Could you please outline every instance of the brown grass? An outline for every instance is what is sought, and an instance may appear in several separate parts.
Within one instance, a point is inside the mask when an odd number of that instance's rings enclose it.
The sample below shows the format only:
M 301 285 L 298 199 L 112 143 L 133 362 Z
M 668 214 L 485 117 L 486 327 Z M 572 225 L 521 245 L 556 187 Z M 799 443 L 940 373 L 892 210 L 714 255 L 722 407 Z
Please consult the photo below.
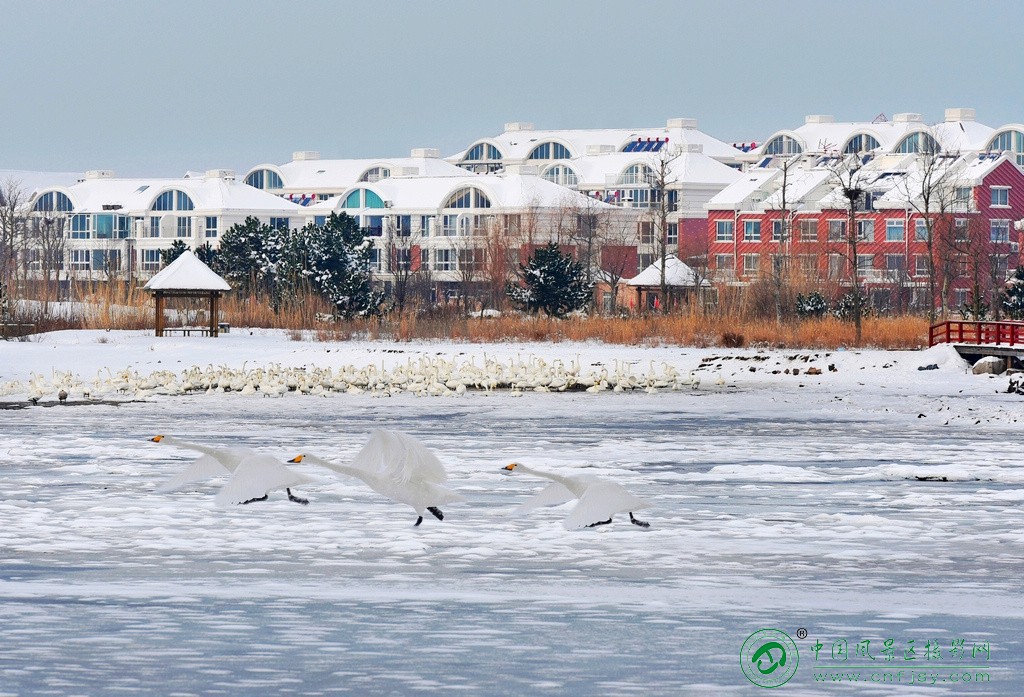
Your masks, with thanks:
M 411 312 L 379 318 L 326 322 L 316 319 L 329 308 L 316 301 L 303 302 L 276 313 L 266 304 L 252 299 L 223 298 L 221 319 L 236 327 L 285 328 L 293 340 L 342 341 L 364 339 L 404 342 L 427 339 L 488 343 L 508 341 L 596 341 L 610 344 L 655 346 L 668 345 L 701 347 L 730 346 L 831 349 L 855 346 L 854 325 L 832 318 L 787 321 L 780 325 L 773 320 L 743 319 L 739 312 L 722 315 L 690 313 L 620 317 L 595 316 L 565 319 L 511 315 L 489 319 L 467 318 L 461 311 L 450 309 Z M 35 323 L 37 332 L 64 329 L 152 329 L 154 321 L 152 299 L 139 293 L 114 303 L 99 297 L 85 298 L 92 309 L 87 317 L 62 318 L 38 309 L 14 320 Z M 862 347 L 893 349 L 912 349 L 927 346 L 927 321 L 920 317 L 902 316 L 864 319 Z M 178 309 L 202 310 L 206 304 L 200 303 Z

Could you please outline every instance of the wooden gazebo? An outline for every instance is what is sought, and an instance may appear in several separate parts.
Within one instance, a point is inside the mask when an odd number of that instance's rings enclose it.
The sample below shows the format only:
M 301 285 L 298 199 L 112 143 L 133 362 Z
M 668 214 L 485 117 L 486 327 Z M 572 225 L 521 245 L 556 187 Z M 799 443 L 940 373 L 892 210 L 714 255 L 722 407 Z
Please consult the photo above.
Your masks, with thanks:
M 186 335 L 197 334 L 217 337 L 219 332 L 218 311 L 219 299 L 224 292 L 231 289 L 227 282 L 196 257 L 192 251 L 186 250 L 168 266 L 155 275 L 145 284 L 144 289 L 150 291 L 155 299 L 155 336 L 163 336 L 174 333 Z M 188 298 L 205 298 L 209 300 L 208 326 L 188 326 L 169 328 L 165 326 L 165 307 L 167 298 L 173 297 Z
M 677 301 L 710 286 L 709 282 L 703 279 L 699 281 L 700 289 L 698 289 L 698 278 L 694 270 L 682 261 L 674 254 L 667 254 L 665 260 L 665 280 L 668 292 L 672 297 L 668 298 L 668 307 L 672 307 Z M 628 280 L 626 284 L 636 289 L 636 308 L 660 309 L 665 307 L 666 299 L 660 297 L 661 289 L 661 259 L 659 258 L 633 278 Z

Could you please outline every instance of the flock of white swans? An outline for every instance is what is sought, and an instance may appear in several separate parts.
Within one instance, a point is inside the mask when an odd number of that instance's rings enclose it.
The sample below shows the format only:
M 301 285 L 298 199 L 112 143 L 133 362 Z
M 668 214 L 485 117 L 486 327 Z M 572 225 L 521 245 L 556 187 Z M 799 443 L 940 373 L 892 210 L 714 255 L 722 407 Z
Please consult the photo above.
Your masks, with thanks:
M 267 500 L 271 491 L 284 489 L 290 501 L 307 505 L 309 501 L 294 494 L 290 488 L 317 482 L 314 478 L 298 472 L 287 465 L 308 462 L 361 481 L 374 491 L 396 502 L 411 506 L 418 515 L 414 526 L 420 526 L 427 512 L 441 521 L 445 517 L 440 506 L 465 501 L 464 497 L 444 485 L 447 479 L 445 468 L 434 453 L 406 433 L 383 429 L 373 431 L 368 441 L 349 464 L 341 464 L 309 454 L 300 454 L 284 463 L 269 455 L 243 447 L 213 447 L 181 440 L 171 436 L 157 435 L 150 441 L 196 451 L 202 454 L 182 471 L 157 488 L 157 493 L 169 493 L 220 475 L 228 477 L 213 499 L 217 505 L 247 504 Z M 578 500 L 563 523 L 567 530 L 609 524 L 615 514 L 628 513 L 632 524 L 648 529 L 649 524 L 634 517 L 633 512 L 650 506 L 617 483 L 589 475 L 563 475 L 535 470 L 517 463 L 512 463 L 499 470 L 505 474 L 520 472 L 551 480 L 551 484 L 516 508 L 512 514 L 522 514 L 543 506 L 551 506 Z
M 367 394 L 378 398 L 407 393 L 418 396 L 459 396 L 471 391 L 484 392 L 505 391 L 517 396 L 527 392 L 619 392 L 641 390 L 651 393 L 668 390 L 697 389 L 702 385 L 699 373 L 694 371 L 684 374 L 664 361 L 659 368 L 651 360 L 649 370 L 637 370 L 633 362 L 617 361 L 610 367 L 599 364 L 583 367 L 579 361 L 548 361 L 532 356 L 527 359 L 517 358 L 504 362 L 485 357 L 480 366 L 473 357 L 463 361 L 426 356 L 391 367 L 372 364 L 359 368 L 350 365 L 338 368 L 267 366 L 234 368 L 226 366 L 192 366 L 181 371 L 159 370 L 144 375 L 130 368 L 118 371 L 102 368 L 93 379 L 85 379 L 73 371 L 54 370 L 50 376 L 32 374 L 27 383 L 17 380 L 0 384 L 0 396 L 25 395 L 34 403 L 63 394 L 62 400 L 93 400 L 123 397 L 140 398 L 152 395 L 176 395 L 232 393 L 247 396 L 280 397 L 291 394 L 320 396 Z M 725 385 L 719 373 L 714 384 Z

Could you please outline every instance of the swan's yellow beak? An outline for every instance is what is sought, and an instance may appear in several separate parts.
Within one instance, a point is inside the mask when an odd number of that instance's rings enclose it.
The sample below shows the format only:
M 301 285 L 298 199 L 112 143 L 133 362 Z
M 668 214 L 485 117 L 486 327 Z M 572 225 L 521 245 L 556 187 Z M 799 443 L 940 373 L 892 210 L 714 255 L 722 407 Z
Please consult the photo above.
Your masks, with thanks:
M 517 463 L 512 463 L 501 469 L 511 472 L 519 465 Z
M 162 441 L 163 440 L 165 436 L 161 435 L 157 435 L 150 439 L 151 442 L 154 442 L 158 443 Z
M 304 457 L 305 456 L 301 454 L 288 461 L 290 463 L 301 463 Z

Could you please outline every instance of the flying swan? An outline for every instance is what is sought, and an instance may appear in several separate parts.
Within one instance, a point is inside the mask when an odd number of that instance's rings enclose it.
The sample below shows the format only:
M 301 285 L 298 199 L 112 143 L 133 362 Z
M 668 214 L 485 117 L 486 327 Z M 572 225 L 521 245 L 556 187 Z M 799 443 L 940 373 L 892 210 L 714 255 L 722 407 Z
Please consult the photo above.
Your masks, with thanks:
M 413 507 L 417 514 L 416 527 L 422 523 L 425 512 L 429 512 L 439 520 L 445 518 L 439 506 L 466 500 L 462 496 L 441 485 L 448 477 L 442 464 L 432 452 L 410 436 L 396 431 L 379 429 L 373 431 L 368 441 L 353 459 L 351 465 L 341 465 L 310 454 L 301 454 L 290 460 L 290 463 L 310 462 L 362 481 L 373 490 L 395 501 Z
M 630 522 L 643 528 L 649 528 L 650 524 L 635 518 L 632 511 L 650 507 L 649 503 L 633 495 L 620 485 L 592 475 L 560 475 L 536 470 L 517 463 L 512 463 L 501 469 L 510 473 L 517 471 L 551 480 L 551 484 L 513 510 L 514 515 L 524 514 L 540 507 L 556 505 L 578 498 L 578 502 L 563 522 L 564 527 L 572 529 L 610 524 L 614 514 L 629 512 Z
M 172 436 L 158 435 L 149 440 L 158 443 L 162 443 L 196 451 L 203 454 L 181 472 L 165 482 L 156 489 L 156 493 L 167 493 L 215 476 L 231 475 L 226 484 L 220 489 L 214 499 L 217 505 L 245 504 L 268 499 L 269 491 L 284 488 L 290 501 L 308 505 L 308 499 L 297 497 L 291 492 L 290 487 L 318 481 L 312 478 L 292 471 L 273 457 L 245 447 L 216 448 L 181 440 Z

